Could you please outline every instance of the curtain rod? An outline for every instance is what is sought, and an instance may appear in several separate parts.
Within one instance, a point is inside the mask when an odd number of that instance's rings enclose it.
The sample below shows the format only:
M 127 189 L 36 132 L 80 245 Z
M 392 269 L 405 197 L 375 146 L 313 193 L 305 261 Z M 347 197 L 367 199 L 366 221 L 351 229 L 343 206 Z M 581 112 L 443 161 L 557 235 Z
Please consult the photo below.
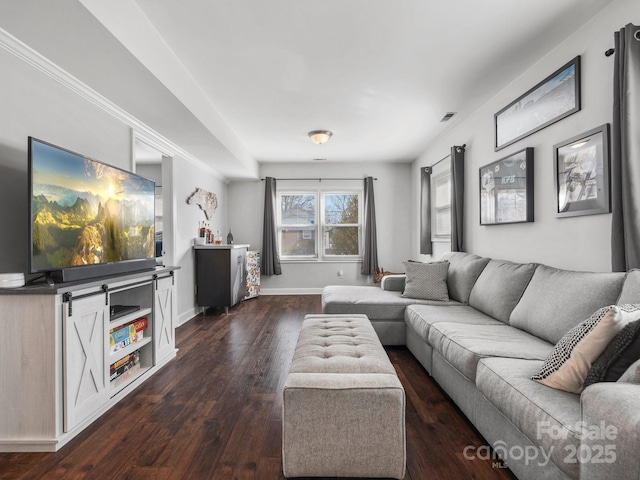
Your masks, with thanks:
M 451 157 L 451 154 L 449 154 L 447 155 L 433 164 L 434 165 L 431 165 L 432 168 Z
M 447 155 L 430 166 L 432 168 L 439 164 L 440 163 L 451 157 L 451 154 L 449 154 Z M 463 144 L 461 147 L 463 150 L 466 146 L 466 144 Z
M 276 178 L 276 180 L 281 181 L 317 181 L 322 182 L 323 180 L 328 181 L 349 181 L 362 180 L 368 177 L 356 178 L 320 178 L 316 177 L 314 178 Z M 261 182 L 265 180 L 265 178 L 261 178 Z M 377 180 L 377 177 L 372 179 Z

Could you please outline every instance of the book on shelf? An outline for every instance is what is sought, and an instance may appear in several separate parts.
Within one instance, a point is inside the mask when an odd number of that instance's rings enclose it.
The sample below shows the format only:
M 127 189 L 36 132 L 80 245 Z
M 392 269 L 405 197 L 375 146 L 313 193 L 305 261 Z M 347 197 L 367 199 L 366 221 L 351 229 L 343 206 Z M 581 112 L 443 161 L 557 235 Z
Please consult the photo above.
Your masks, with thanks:
M 113 353 L 126 347 L 143 339 L 144 335 L 144 331 L 148 326 L 148 321 L 147 317 L 143 317 L 116 328 L 110 330 L 110 353 Z
M 127 355 L 113 364 L 110 365 L 110 381 L 113 381 L 119 378 L 128 376 L 140 369 L 140 354 L 139 350 L 132 353 Z

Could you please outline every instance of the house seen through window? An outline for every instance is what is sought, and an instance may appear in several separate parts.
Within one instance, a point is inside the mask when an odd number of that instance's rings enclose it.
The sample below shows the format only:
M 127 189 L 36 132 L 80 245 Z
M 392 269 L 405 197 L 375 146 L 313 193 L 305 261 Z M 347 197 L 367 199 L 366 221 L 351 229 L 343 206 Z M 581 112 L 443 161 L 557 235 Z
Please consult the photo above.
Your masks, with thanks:
M 283 192 L 278 195 L 279 207 L 279 216 L 278 221 L 280 252 L 281 260 L 299 260 L 310 259 L 325 260 L 348 259 L 358 259 L 361 255 L 361 191 L 325 191 L 315 190 L 311 191 Z

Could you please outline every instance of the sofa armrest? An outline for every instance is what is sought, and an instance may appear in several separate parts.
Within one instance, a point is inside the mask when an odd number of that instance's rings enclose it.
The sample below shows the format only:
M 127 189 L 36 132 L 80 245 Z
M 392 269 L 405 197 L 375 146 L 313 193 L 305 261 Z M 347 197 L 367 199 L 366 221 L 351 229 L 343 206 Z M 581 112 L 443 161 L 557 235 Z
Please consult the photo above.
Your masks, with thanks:
M 380 286 L 382 290 L 393 291 L 404 291 L 406 275 L 402 274 L 395 274 L 393 275 L 386 275 L 382 278 Z
M 611 382 L 593 384 L 585 389 L 581 396 L 582 420 L 583 433 L 581 441 L 581 450 L 577 453 L 580 460 L 580 479 L 591 480 L 610 478 L 640 478 L 640 385 L 631 383 Z

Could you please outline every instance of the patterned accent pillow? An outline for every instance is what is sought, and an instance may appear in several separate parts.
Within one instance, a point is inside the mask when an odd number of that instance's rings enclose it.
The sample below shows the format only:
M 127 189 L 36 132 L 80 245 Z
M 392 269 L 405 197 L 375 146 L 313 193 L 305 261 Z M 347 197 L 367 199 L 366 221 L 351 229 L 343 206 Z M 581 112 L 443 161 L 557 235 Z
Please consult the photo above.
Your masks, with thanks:
M 405 289 L 401 296 L 412 298 L 428 300 L 449 301 L 448 289 L 446 281 L 449 265 L 448 261 L 425 263 L 409 261 L 410 262 L 404 262 L 406 273 Z
M 550 387 L 574 393 L 581 393 L 586 376 L 591 365 L 602 353 L 610 342 L 622 329 L 627 323 L 640 319 L 640 305 L 625 305 L 617 306 L 613 305 L 600 309 L 589 318 L 573 328 L 561 338 L 545 361 L 539 373 L 530 378 Z
M 609 344 L 604 351 L 597 359 L 589 370 L 584 383 L 584 388 L 594 383 L 601 382 L 615 382 L 625 373 L 633 363 L 640 359 L 640 320 L 629 322 Z

